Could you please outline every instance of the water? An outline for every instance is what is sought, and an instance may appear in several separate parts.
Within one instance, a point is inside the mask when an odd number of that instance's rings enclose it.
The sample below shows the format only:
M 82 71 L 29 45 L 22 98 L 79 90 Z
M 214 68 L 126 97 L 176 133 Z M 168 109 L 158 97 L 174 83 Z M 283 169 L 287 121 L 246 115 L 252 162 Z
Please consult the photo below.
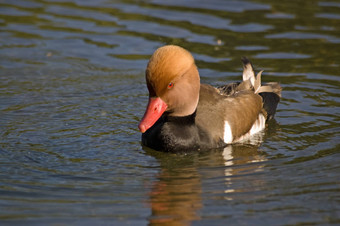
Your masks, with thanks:
M 258 0 L 248 1 L 204 1 L 114 0 L 110 1 L 17 0 L 0 2 L 0 215 L 0 224 L 13 224 L 150 225 L 158 224 L 175 225 L 240 225 L 249 224 L 253 225 L 340 224 L 340 219 L 340 126 L 340 64 L 340 2 L 335 0 L 279 1 Z M 202 82 L 218 85 L 239 80 L 242 72 L 241 56 L 248 56 L 258 70 L 263 69 L 263 81 L 280 81 L 284 89 L 276 117 L 264 132 L 257 135 L 251 142 L 229 146 L 223 150 L 214 150 L 184 155 L 161 153 L 141 147 L 137 125 L 147 104 L 147 91 L 144 79 L 144 71 L 149 57 L 156 48 L 165 44 L 175 44 L 183 46 L 192 52 L 199 68 Z

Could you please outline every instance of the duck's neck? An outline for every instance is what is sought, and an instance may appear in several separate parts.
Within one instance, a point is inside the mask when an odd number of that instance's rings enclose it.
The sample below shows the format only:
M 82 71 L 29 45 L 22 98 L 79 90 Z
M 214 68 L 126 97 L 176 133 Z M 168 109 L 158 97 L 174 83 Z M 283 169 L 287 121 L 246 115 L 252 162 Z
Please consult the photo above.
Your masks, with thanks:
M 165 121 L 183 125 L 188 125 L 193 124 L 195 123 L 196 111 L 195 109 L 194 113 L 191 114 L 186 116 L 174 116 L 166 115 L 165 117 Z

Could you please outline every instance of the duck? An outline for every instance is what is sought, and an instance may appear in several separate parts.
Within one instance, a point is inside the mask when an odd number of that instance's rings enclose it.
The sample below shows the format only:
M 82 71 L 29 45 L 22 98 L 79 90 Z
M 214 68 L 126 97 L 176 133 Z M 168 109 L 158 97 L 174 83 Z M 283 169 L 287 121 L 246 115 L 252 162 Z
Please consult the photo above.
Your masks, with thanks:
M 152 55 L 147 65 L 145 72 L 146 83 L 149 94 L 147 107 L 138 127 L 142 135 L 141 139 L 142 145 L 158 151 L 171 152 L 183 152 L 222 148 L 228 145 L 246 140 L 266 128 L 266 122 L 274 117 L 281 95 L 282 88 L 278 82 L 271 82 L 261 85 L 261 70 L 256 76 L 252 64 L 248 58 L 242 57 L 243 68 L 242 81 L 219 86 L 215 86 L 200 83 L 200 75 L 193 56 L 188 50 L 176 45 L 166 45 L 157 49 Z

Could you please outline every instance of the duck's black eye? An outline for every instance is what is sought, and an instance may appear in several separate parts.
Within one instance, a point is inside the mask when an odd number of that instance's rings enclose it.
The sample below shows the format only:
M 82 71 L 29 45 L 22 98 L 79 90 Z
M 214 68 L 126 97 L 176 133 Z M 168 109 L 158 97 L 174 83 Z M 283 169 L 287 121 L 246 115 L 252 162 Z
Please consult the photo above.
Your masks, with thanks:
M 171 89 L 174 85 L 174 83 L 170 82 L 168 85 L 168 89 Z

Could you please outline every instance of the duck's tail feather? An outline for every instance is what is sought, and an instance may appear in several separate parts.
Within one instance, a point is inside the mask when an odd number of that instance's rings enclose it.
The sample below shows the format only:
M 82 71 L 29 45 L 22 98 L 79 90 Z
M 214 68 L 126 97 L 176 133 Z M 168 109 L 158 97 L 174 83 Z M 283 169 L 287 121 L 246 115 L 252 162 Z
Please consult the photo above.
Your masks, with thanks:
M 263 107 L 262 112 L 266 119 L 268 120 L 274 117 L 278 103 L 281 97 L 281 91 L 282 89 L 279 83 L 275 82 L 270 82 L 263 85 L 261 83 L 262 70 L 256 76 L 252 65 L 249 59 L 245 57 L 241 58 L 243 65 L 243 82 L 237 82 L 217 87 L 217 88 L 222 95 L 231 96 L 239 92 L 252 90 L 255 93 L 261 96 L 263 100 Z
M 242 57 L 241 60 L 243 64 L 243 81 L 250 81 L 250 82 L 254 87 L 255 81 L 255 73 L 252 65 L 250 61 L 247 57 Z
M 266 115 L 266 119 L 268 120 L 274 117 L 279 100 L 280 102 L 281 95 L 281 91 L 282 89 L 279 83 L 275 82 L 270 82 L 263 85 L 261 83 L 261 76 L 263 71 L 260 71 L 255 78 L 255 73 L 252 65 L 249 59 L 245 57 L 242 57 L 243 69 L 244 67 L 243 74 L 243 81 L 240 85 L 240 87 L 242 83 L 251 83 L 252 86 L 255 93 L 260 95 L 262 97 L 263 101 L 263 108 L 264 112 L 262 112 Z

